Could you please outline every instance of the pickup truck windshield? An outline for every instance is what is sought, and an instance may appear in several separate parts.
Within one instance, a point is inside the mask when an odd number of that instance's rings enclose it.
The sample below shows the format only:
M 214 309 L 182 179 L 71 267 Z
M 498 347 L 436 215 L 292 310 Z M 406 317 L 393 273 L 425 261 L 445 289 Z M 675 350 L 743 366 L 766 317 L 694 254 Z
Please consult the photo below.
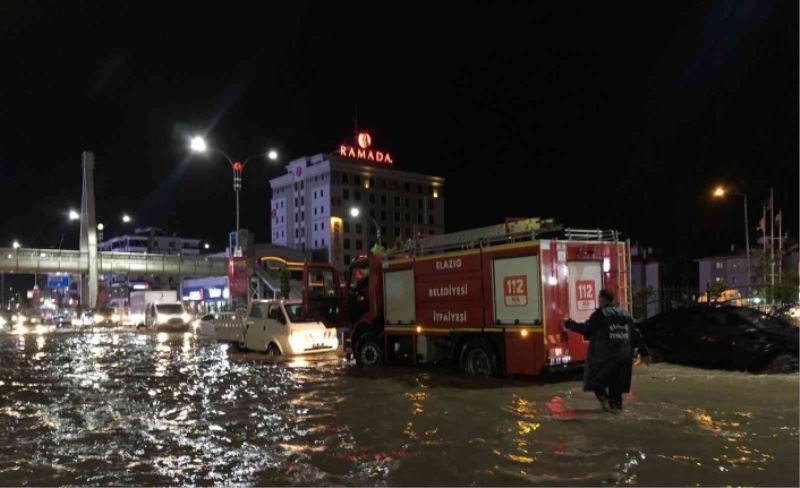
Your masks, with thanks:
M 284 307 L 288 316 L 289 320 L 294 323 L 309 322 L 314 320 L 309 317 L 304 313 L 302 304 L 284 304 Z
M 157 304 L 156 307 L 158 313 L 169 314 L 175 315 L 176 314 L 182 314 L 184 311 L 182 305 L 178 304 Z

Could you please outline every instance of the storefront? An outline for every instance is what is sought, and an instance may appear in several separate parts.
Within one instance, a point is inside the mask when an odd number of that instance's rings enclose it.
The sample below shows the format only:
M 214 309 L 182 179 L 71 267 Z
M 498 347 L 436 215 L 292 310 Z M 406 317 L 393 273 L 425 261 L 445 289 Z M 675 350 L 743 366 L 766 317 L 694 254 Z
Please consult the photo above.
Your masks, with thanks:
M 228 309 L 229 299 L 230 298 L 226 277 L 212 277 L 208 278 L 190 279 L 184 280 L 183 285 L 181 298 L 192 311 L 196 315 L 224 311 Z

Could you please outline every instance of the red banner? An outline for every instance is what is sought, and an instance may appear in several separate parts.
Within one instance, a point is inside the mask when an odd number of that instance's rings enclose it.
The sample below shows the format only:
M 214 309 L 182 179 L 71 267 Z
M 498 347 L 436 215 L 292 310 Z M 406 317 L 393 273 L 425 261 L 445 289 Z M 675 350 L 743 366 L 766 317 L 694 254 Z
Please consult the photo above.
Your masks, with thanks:
M 248 279 L 246 258 L 242 257 L 228 257 L 228 268 L 229 290 L 231 296 L 242 295 L 246 295 L 248 292 Z

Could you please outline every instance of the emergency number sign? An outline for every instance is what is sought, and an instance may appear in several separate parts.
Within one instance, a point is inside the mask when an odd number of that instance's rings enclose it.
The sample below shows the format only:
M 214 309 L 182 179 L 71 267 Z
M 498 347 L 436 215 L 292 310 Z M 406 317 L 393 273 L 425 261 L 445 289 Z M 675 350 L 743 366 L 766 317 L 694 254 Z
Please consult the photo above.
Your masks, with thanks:
M 528 304 L 527 279 L 527 275 L 517 275 L 515 276 L 508 276 L 504 277 L 503 282 L 504 301 L 506 306 L 511 307 L 523 307 Z
M 596 284 L 594 280 L 577 280 L 575 283 L 576 309 L 580 311 L 593 311 L 596 307 L 596 290 L 595 288 Z

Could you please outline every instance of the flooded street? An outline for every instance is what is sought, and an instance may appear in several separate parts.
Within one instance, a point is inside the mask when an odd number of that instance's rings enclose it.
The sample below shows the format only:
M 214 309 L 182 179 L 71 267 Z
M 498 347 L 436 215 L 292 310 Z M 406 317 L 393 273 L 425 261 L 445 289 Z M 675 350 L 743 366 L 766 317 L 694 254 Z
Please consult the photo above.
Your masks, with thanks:
M 613 484 L 646 485 L 798 485 L 798 374 L 770 376 L 702 370 L 662 364 L 636 368 L 633 391 L 623 415 L 604 414 L 577 380 L 474 380 L 452 373 L 418 369 L 359 371 L 337 358 L 269 362 L 260 354 L 230 352 L 226 346 L 189 335 L 138 333 L 122 330 L 0 336 L 0 485 L 207 485 L 229 483 L 264 485 L 582 485 Z

